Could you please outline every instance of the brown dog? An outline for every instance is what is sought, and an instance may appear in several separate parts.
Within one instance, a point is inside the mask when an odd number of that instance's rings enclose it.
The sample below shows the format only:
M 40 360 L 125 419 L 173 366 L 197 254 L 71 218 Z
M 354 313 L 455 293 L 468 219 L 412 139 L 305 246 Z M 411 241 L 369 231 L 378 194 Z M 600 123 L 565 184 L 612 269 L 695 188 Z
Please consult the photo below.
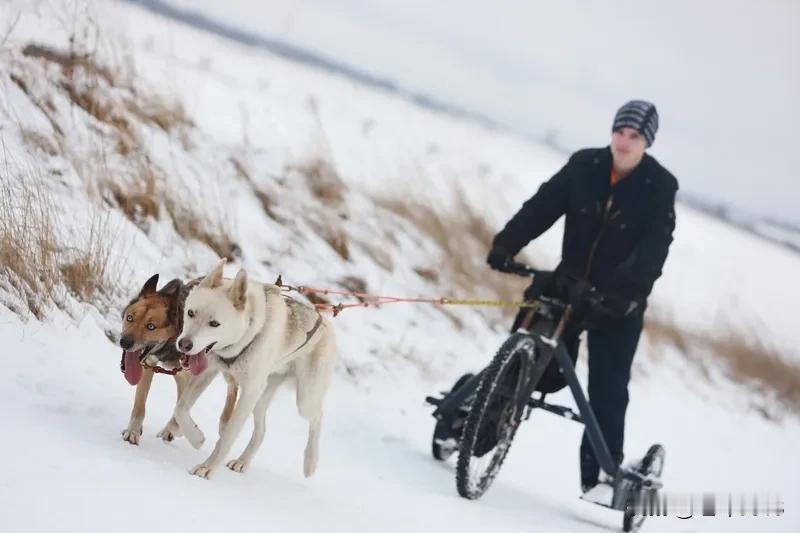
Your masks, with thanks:
M 189 292 L 200 280 L 194 280 L 185 284 L 176 278 L 157 291 L 159 274 L 147 280 L 140 292 L 126 307 L 122 315 L 122 333 L 119 344 L 123 349 L 121 369 L 127 381 L 136 387 L 135 400 L 128 426 L 122 433 L 123 439 L 132 444 L 138 444 L 142 431 L 146 402 L 154 372 L 153 367 L 159 366 L 167 370 L 179 369 L 174 375 L 177 387 L 177 397 L 181 397 L 186 384 L 192 377 L 186 372 L 180 372 L 179 353 L 174 342 L 182 331 L 183 305 Z M 232 413 L 237 398 L 237 387 L 235 382 L 226 378 L 228 388 L 225 405 L 220 418 L 220 428 L 224 427 Z M 182 435 L 174 418 L 156 435 L 167 442 Z

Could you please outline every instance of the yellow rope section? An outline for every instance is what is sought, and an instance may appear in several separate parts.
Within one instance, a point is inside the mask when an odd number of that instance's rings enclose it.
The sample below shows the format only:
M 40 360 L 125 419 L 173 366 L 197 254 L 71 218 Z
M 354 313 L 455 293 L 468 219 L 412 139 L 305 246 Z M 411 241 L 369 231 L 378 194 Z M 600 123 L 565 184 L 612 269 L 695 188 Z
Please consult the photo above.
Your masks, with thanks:
M 539 302 L 517 302 L 493 300 L 461 299 L 452 299 L 444 298 L 440 301 L 442 305 L 454 305 L 477 306 L 504 307 L 533 308 L 539 308 Z

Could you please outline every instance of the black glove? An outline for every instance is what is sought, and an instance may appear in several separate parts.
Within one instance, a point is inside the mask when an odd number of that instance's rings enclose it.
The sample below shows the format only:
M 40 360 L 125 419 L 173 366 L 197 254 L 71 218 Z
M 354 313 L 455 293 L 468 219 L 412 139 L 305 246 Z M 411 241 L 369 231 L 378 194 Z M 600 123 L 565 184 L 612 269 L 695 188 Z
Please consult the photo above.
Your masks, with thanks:
M 566 298 L 571 307 L 574 316 L 583 316 L 589 304 L 589 298 L 598 298 L 596 290 L 590 283 L 580 278 L 561 274 L 558 279 L 559 292 Z
M 641 309 L 641 303 L 637 300 L 632 300 L 616 295 L 606 295 L 603 300 L 603 304 L 616 319 L 628 318 L 636 315 Z
M 561 274 L 557 279 L 557 285 L 561 294 L 565 295 L 573 310 L 573 317 L 586 328 L 608 327 L 623 319 L 633 317 L 642 312 L 643 306 L 638 300 L 631 300 L 616 294 L 606 294 L 599 291 L 587 281 L 582 278 Z
M 614 295 L 603 295 L 597 298 L 591 298 L 587 302 L 583 316 L 585 321 L 592 327 L 608 327 L 621 320 L 636 316 L 641 310 L 641 304 L 636 300 L 629 300 L 625 298 Z
M 493 270 L 501 270 L 511 262 L 513 258 L 504 248 L 497 246 L 491 249 L 487 257 L 487 263 Z
M 524 297 L 526 301 L 530 301 L 538 299 L 541 295 L 552 293 L 554 285 L 555 272 L 551 271 L 540 271 L 534 278 L 532 283 L 524 290 Z

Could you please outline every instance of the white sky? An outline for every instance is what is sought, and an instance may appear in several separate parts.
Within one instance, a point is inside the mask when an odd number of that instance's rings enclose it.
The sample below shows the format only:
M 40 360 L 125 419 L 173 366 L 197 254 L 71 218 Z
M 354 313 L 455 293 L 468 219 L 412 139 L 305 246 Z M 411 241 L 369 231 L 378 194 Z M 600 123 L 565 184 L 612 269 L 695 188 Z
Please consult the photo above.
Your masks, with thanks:
M 641 98 L 655 102 L 660 111 L 661 128 L 651 152 L 677 176 L 683 189 L 754 211 L 800 222 L 800 150 L 796 147 L 800 110 L 800 0 L 617 0 L 610 2 L 570 0 L 548 1 L 499 0 L 495 1 L 451 0 L 269 0 L 255 3 L 244 0 L 170 0 L 171 4 L 198 10 L 235 26 L 321 52 L 327 56 L 392 79 L 411 89 L 484 113 L 523 132 L 540 136 L 549 130 L 557 130 L 559 143 L 570 149 L 607 144 L 611 120 L 617 107 L 628 99 Z

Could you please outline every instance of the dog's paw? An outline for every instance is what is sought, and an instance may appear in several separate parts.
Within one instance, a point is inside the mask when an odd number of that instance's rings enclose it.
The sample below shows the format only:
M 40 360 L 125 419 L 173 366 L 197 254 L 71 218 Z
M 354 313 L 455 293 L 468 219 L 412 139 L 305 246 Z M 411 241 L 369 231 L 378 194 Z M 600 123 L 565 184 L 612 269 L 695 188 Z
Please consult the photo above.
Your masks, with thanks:
M 203 462 L 203 464 L 198 465 L 193 468 L 189 471 L 190 474 L 196 476 L 206 479 L 210 479 L 213 473 L 213 469 L 207 466 Z
M 157 432 L 157 437 L 161 439 L 165 442 L 171 442 L 176 438 L 181 436 L 178 429 L 170 425 L 165 426 L 158 434 Z
M 123 440 L 129 443 L 134 445 L 138 445 L 142 432 L 140 428 L 139 430 L 133 429 L 126 429 L 121 432 Z
M 200 449 L 204 443 L 205 439 L 203 432 L 196 425 L 190 429 L 186 430 L 185 436 L 192 446 L 196 449 Z
M 243 473 L 247 470 L 248 464 L 241 460 L 237 459 L 238 460 L 232 460 L 227 463 L 227 467 L 233 471 L 239 473 Z

